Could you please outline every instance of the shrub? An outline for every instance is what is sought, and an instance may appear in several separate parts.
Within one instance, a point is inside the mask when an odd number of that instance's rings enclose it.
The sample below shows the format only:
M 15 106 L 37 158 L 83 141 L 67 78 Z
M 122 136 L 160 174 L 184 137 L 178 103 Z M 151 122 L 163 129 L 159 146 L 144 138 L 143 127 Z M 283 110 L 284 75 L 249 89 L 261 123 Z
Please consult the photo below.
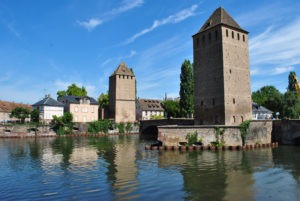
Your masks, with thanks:
M 194 133 L 188 133 L 186 136 L 187 141 L 188 145 L 194 145 L 192 144 L 197 143 L 198 139 L 198 134 L 196 130 Z
M 96 121 L 88 123 L 88 132 L 93 134 L 97 134 L 101 132 L 105 133 L 106 135 L 108 132 L 110 124 L 108 120 L 99 120 L 101 121 Z
M 245 145 L 245 141 L 248 129 L 250 125 L 250 120 L 248 120 L 243 122 L 242 122 L 239 127 L 240 129 L 241 136 L 242 140 L 242 144 L 243 146 Z
M 128 122 L 125 127 L 126 133 L 130 133 L 128 132 L 132 131 L 133 127 L 133 124 L 129 122 Z
M 118 124 L 117 123 L 117 127 L 119 131 L 119 133 L 123 134 L 124 132 L 125 134 L 125 124 L 122 122 Z

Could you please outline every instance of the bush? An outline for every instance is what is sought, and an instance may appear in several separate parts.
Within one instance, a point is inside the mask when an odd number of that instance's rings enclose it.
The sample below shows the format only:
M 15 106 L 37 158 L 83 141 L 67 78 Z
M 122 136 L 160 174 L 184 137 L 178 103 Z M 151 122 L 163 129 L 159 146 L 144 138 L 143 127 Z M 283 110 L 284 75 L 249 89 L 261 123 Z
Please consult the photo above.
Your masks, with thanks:
M 121 122 L 120 124 L 117 124 L 117 127 L 119 131 L 119 133 L 123 134 L 124 132 L 125 134 L 125 124 Z
M 186 137 L 188 145 L 193 145 L 193 144 L 198 142 L 198 134 L 196 130 L 194 133 L 188 133 Z
M 105 133 L 106 134 L 107 134 L 110 126 L 110 124 L 108 120 L 98 120 L 100 121 L 96 121 L 88 123 L 88 132 L 93 134 L 97 134 L 101 132 Z
M 240 128 L 240 132 L 242 140 L 242 144 L 243 146 L 245 145 L 245 141 L 248 129 L 250 125 L 250 120 L 248 120 L 243 122 L 242 122 L 239 127 Z
M 126 128 L 125 126 L 126 133 L 130 133 L 128 132 L 132 131 L 133 127 L 133 124 L 129 122 L 126 124 Z

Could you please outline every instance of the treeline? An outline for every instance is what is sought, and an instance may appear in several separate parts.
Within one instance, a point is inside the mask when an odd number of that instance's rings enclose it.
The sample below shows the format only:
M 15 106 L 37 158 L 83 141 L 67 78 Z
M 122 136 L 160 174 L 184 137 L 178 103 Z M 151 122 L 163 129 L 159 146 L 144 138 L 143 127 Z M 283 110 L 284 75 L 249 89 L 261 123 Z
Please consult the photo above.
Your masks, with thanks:
M 289 75 L 288 80 L 288 85 L 286 93 L 282 93 L 277 89 L 273 86 L 265 86 L 258 90 L 252 93 L 252 100 L 258 104 L 265 107 L 273 112 L 274 117 L 278 115 L 279 118 L 298 119 L 300 118 L 300 89 L 297 77 L 295 72 L 291 71 Z

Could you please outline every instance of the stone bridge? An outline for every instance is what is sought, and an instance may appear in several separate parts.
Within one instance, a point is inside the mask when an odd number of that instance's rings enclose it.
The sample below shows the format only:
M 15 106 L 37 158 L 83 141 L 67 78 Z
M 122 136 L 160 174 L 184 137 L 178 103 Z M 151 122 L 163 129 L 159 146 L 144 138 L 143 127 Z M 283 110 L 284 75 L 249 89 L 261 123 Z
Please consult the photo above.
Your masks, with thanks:
M 274 120 L 273 123 L 272 140 L 275 141 L 279 142 L 282 144 L 296 145 L 300 145 L 300 120 Z
M 178 118 L 171 118 L 169 119 L 150 120 L 141 120 L 140 123 L 140 133 L 144 134 L 157 135 L 158 133 L 158 131 L 157 126 L 174 125 L 193 125 L 194 123 L 194 119 Z

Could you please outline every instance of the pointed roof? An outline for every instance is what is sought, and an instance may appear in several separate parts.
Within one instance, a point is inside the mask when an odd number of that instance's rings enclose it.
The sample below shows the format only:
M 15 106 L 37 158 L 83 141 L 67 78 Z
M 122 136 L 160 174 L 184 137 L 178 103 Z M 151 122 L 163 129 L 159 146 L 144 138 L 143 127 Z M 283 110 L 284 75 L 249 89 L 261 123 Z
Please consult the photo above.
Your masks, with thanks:
M 61 103 L 55 100 L 48 95 L 45 98 L 40 101 L 39 101 L 32 105 L 35 106 L 49 106 L 60 107 L 64 107 L 64 104 Z
M 134 76 L 133 72 L 128 68 L 125 62 L 121 62 L 120 64 L 111 76 L 118 75 L 125 75 Z
M 212 14 L 206 21 L 199 31 L 196 33 L 199 33 L 207 30 L 218 25 L 223 25 L 248 33 L 246 30 L 242 29 L 239 25 L 228 13 L 223 7 L 219 7 L 219 8 L 215 10 Z

